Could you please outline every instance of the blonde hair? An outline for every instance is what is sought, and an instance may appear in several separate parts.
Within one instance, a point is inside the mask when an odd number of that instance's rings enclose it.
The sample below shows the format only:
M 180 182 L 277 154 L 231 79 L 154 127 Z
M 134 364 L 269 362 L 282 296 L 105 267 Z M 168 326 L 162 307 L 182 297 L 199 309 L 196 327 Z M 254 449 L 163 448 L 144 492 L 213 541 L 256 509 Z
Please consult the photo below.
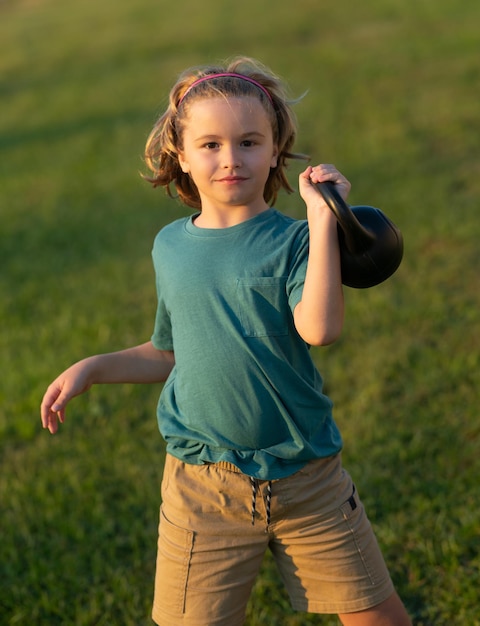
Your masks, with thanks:
M 183 149 L 182 137 L 190 105 L 198 98 L 254 96 L 259 99 L 266 111 L 271 122 L 274 142 L 278 148 L 278 163 L 271 170 L 264 189 L 264 198 L 267 203 L 273 204 L 277 197 L 278 191 L 282 188 L 291 193 L 293 189 L 288 182 L 285 171 L 288 159 L 309 159 L 304 155 L 291 152 L 296 136 L 297 129 L 296 118 L 290 106 L 298 101 L 288 99 L 285 87 L 280 79 L 259 62 L 247 57 L 236 57 L 222 66 L 205 66 L 192 68 L 183 72 L 169 94 L 169 105 L 155 124 L 146 142 L 145 161 L 154 176 L 144 178 L 155 187 L 160 186 L 165 187 L 169 196 L 174 197 L 171 187 L 172 182 L 180 198 L 186 205 L 201 210 L 201 203 L 197 188 L 189 174 L 183 172 L 179 163 L 178 153 Z M 238 76 L 224 76 L 232 73 Z

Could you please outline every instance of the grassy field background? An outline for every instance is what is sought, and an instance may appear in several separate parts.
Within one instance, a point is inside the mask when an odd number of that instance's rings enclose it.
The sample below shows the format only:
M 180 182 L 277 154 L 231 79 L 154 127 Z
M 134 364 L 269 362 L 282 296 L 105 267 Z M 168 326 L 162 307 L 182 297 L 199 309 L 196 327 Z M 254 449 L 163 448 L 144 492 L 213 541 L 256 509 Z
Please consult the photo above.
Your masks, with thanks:
M 160 387 L 100 386 L 72 403 L 66 424 L 55 438 L 41 430 L 38 409 L 45 387 L 65 367 L 84 356 L 134 345 L 150 338 L 156 304 L 149 251 L 156 231 L 186 210 L 141 180 L 143 144 L 177 74 L 186 67 L 242 53 L 257 57 L 287 79 L 294 95 L 309 92 L 296 109 L 300 124 L 297 148 L 312 155 L 314 161 L 333 162 L 352 180 L 351 203 L 380 205 L 402 229 L 405 239 L 405 259 L 398 273 L 387 283 L 367 291 L 348 290 L 345 334 L 333 347 L 314 350 L 345 439 L 344 463 L 353 475 L 376 530 L 395 583 L 417 626 L 474 626 L 479 624 L 480 552 L 479 440 L 478 391 L 480 380 L 479 284 L 480 118 L 478 104 L 480 3 L 473 1 L 425 0 L 312 1 L 218 0 L 171 2 L 147 0 L 4 0 L 0 4 L 0 619 L 2 625 L 132 626 L 149 625 L 164 445 L 156 427 L 155 407 Z M 293 613 L 272 562 L 267 556 L 248 609 L 247 626 L 334 625 L 337 618 Z M 278 208 L 302 218 L 302 202 L 297 194 L 280 198 Z M 298 168 L 292 164 L 291 181 L 296 184 Z

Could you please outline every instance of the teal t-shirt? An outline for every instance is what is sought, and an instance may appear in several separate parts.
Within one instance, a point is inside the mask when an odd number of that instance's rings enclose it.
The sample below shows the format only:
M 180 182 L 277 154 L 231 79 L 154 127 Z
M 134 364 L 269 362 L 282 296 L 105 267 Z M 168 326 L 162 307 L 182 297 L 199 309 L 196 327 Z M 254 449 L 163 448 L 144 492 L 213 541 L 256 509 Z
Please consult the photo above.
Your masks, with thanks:
M 293 311 L 301 298 L 308 256 L 309 232 L 306 220 L 295 220 L 271 208 L 243 223 L 225 229 L 206 229 L 195 227 L 193 217 L 180 219 L 163 228 L 156 237 L 152 253 L 156 277 L 158 304 L 152 343 L 158 349 L 175 351 L 175 366 L 165 384 L 158 405 L 158 423 L 169 453 L 188 463 L 198 464 L 223 461 L 231 462 L 247 475 L 266 480 L 281 478 L 298 471 L 310 460 L 335 454 L 342 448 L 341 437 L 332 416 L 332 402 L 322 391 L 323 381 L 311 358 L 309 347 L 297 333 L 293 320 Z

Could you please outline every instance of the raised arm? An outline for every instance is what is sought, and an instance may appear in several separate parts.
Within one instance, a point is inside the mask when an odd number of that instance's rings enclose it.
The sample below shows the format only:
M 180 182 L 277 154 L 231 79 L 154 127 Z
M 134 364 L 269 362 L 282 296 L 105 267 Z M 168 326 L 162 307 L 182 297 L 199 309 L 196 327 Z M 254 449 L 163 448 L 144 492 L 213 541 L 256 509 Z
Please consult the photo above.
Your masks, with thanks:
M 58 430 L 58 421 L 64 422 L 66 405 L 72 398 L 85 392 L 94 384 L 121 383 L 152 383 L 165 381 L 174 366 L 174 353 L 170 351 L 159 351 L 148 341 L 147 343 L 117 352 L 92 356 L 75 363 L 56 378 L 49 386 L 43 398 L 41 406 L 41 416 L 43 427 L 49 430 L 52 434 Z
M 298 333 L 309 345 L 327 345 L 333 343 L 339 336 L 343 327 L 344 315 L 344 304 L 336 219 L 312 183 L 330 181 L 338 185 L 338 191 L 345 199 L 350 189 L 350 184 L 333 165 L 320 165 L 315 167 L 308 167 L 300 176 L 300 192 L 307 206 L 307 215 L 310 236 L 308 264 L 302 298 L 294 311 L 294 320 Z

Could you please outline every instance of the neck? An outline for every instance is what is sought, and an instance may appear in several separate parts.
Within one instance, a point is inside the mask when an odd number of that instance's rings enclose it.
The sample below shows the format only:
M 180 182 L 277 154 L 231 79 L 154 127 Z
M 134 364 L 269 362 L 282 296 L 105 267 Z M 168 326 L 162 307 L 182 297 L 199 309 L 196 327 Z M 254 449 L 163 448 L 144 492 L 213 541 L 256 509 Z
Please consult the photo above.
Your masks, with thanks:
M 231 227 L 244 222 L 269 209 L 268 204 L 264 203 L 257 207 L 246 206 L 236 207 L 229 207 L 227 211 L 211 208 L 213 207 L 202 207 L 202 212 L 196 217 L 194 222 L 196 227 L 203 228 L 218 229 Z

